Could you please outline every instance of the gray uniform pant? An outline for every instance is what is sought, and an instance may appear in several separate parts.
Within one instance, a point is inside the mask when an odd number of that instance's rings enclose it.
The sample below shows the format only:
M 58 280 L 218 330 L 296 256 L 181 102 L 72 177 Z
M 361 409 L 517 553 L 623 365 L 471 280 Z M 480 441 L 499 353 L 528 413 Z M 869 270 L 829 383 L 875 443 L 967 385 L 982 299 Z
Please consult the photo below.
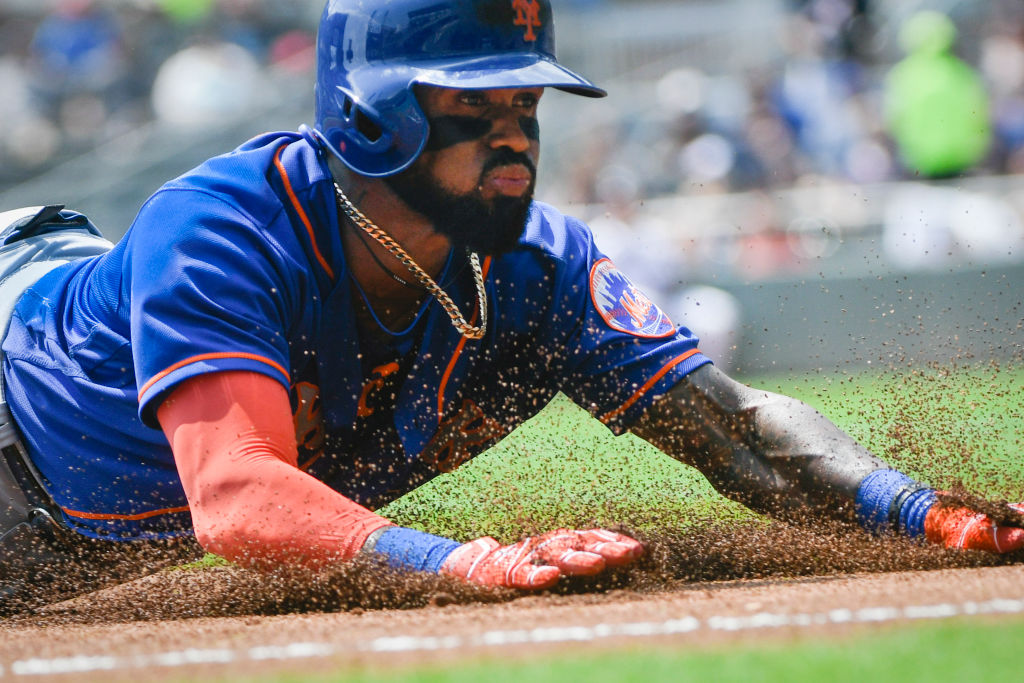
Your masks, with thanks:
M 18 433 L 3 395 L 2 372 L 0 372 L 0 615 L 21 611 L 95 588 L 105 582 L 113 581 L 146 572 L 127 570 L 127 566 L 142 566 L 149 555 L 178 557 L 183 554 L 160 552 L 187 544 L 186 556 L 194 556 L 197 550 L 189 544 L 98 541 L 81 536 L 62 525 L 59 510 L 46 492 L 41 475 L 36 471 Z M 6 336 L 14 307 L 26 289 L 51 270 L 65 263 L 102 254 L 113 247 L 84 216 L 56 207 L 33 207 L 0 213 L 0 341 Z

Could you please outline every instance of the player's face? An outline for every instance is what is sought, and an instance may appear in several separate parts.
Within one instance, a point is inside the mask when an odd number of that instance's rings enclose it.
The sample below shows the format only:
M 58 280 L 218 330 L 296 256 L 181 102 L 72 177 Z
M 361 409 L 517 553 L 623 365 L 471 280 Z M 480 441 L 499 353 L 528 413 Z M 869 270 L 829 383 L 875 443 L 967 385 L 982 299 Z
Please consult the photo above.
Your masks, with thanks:
M 447 236 L 454 244 L 487 254 L 497 254 L 513 249 L 522 233 L 533 195 L 539 151 L 539 128 L 536 116 L 538 103 L 543 92 L 542 88 L 522 88 L 479 90 L 420 87 L 417 96 L 430 124 L 430 135 L 423 152 L 410 169 L 385 179 L 399 197 L 414 210 L 430 219 L 437 231 Z

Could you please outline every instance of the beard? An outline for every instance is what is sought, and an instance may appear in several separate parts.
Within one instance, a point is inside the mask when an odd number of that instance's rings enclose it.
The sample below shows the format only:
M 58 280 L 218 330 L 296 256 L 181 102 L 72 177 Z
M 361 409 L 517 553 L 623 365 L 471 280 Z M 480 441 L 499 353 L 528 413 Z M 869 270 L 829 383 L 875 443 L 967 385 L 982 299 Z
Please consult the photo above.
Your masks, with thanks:
M 434 177 L 423 168 L 415 165 L 404 172 L 384 178 L 396 195 L 411 208 L 431 221 L 436 231 L 449 239 L 453 245 L 484 255 L 499 255 L 515 249 L 523 233 L 533 198 L 536 177 L 535 166 L 526 155 L 501 148 L 485 164 L 481 172 L 480 185 L 487 173 L 497 167 L 515 164 L 523 164 L 531 172 L 531 182 L 526 192 L 519 197 L 500 195 L 490 200 L 484 199 L 479 188 L 465 194 L 456 194 L 442 187 Z

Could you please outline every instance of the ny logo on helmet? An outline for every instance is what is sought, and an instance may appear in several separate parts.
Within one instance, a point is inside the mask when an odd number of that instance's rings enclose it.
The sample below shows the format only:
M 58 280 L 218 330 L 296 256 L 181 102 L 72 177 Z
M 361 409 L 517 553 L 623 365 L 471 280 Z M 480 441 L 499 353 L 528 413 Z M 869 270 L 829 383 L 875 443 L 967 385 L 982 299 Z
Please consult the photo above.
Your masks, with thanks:
M 514 25 L 527 27 L 524 36 L 524 41 L 533 42 L 537 40 L 537 36 L 534 32 L 534 28 L 539 28 L 542 24 L 540 20 L 540 4 L 535 0 L 512 0 L 512 6 L 516 14 Z

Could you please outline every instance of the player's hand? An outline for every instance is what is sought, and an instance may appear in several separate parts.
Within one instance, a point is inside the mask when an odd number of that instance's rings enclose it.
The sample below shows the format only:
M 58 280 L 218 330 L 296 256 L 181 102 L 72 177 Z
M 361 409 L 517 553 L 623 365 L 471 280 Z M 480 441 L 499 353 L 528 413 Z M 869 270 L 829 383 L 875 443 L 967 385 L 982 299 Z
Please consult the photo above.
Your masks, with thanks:
M 440 572 L 488 586 L 538 590 L 552 587 L 562 575 L 594 575 L 609 567 L 616 567 L 628 564 L 643 554 L 643 547 L 640 542 L 628 536 L 603 529 L 576 530 L 559 529 L 503 547 L 492 537 L 483 537 L 458 547 L 445 560 Z
M 929 541 L 951 548 L 981 550 L 996 553 L 1008 553 L 1024 548 L 1024 528 L 1013 526 L 1000 525 L 992 520 L 989 516 L 966 507 L 954 506 L 947 506 L 936 504 L 929 509 L 925 521 L 925 532 Z M 1009 504 L 1013 510 L 1024 513 L 1024 503 Z

